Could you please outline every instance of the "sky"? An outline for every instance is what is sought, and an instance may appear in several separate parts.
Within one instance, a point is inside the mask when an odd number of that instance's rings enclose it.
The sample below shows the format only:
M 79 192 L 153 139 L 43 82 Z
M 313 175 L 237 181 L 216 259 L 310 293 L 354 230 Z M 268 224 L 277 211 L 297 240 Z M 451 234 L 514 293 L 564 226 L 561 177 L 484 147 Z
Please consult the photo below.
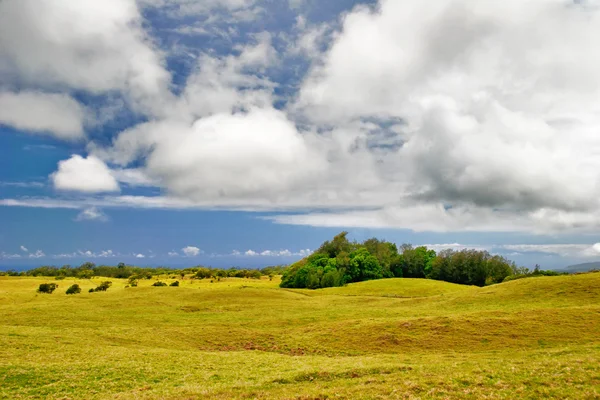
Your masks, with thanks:
M 53 0 L 4 0 L 0 2 L 0 269 L 83 263 L 188 266 L 198 265 L 256 267 L 289 263 L 302 258 L 341 230 L 357 241 L 372 237 L 441 249 L 481 248 L 529 267 L 557 268 L 600 259 L 600 54 L 596 49 L 600 30 L 600 0 L 506 0 L 502 2 L 463 0 L 378 0 L 119 0 L 89 1 Z

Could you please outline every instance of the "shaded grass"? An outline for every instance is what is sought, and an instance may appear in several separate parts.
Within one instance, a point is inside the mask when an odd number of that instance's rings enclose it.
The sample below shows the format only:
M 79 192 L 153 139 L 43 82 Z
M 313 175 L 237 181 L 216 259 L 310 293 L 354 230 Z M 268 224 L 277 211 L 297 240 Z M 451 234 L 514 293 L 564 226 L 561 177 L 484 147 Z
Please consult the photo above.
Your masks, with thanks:
M 313 292 L 278 289 L 279 280 L 251 280 L 230 278 L 219 282 L 183 280 L 181 287 L 150 287 L 154 280 L 140 281 L 139 288 L 125 288 L 126 281 L 112 279 L 114 285 L 106 292 L 68 296 L 63 293 L 70 284 L 79 283 L 84 292 L 104 279 L 92 281 L 65 279 L 53 295 L 35 294 L 36 287 L 50 279 L 0 277 L 0 398 L 293 398 L 600 398 L 600 274 L 524 279 L 481 289 L 432 281 L 395 279 L 369 282 Z

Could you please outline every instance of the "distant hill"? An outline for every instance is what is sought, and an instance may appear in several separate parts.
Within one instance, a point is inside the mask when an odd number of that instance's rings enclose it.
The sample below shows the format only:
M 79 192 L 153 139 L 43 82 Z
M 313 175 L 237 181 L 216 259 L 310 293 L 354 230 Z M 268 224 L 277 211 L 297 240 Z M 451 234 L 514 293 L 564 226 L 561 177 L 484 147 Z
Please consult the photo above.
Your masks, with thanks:
M 595 261 L 597 262 L 592 262 L 579 264 L 570 266 L 565 268 L 564 271 L 573 273 L 574 272 L 587 272 L 593 270 L 600 270 L 600 261 Z

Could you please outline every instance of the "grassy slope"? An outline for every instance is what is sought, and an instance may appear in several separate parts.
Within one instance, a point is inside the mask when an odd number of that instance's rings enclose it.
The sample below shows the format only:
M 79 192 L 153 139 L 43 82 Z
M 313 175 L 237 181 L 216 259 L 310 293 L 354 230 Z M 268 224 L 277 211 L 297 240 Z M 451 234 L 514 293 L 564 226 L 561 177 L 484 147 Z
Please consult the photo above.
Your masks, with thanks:
M 73 280 L 58 281 L 59 289 L 52 295 L 36 295 L 35 288 L 50 279 L 0 277 L 0 398 L 229 398 L 233 397 L 296 398 L 352 397 L 357 398 L 536 398 L 543 397 L 600 398 L 600 274 L 582 275 L 525 279 L 485 288 L 476 288 L 422 280 L 397 279 L 368 282 L 314 292 L 277 289 L 278 281 L 231 279 L 213 283 L 185 280 L 179 288 L 154 288 L 146 280 L 137 288 L 124 288 L 126 282 L 114 280 L 115 286 L 105 293 L 87 294 L 87 290 L 101 281 L 77 281 L 86 293 L 67 297 L 64 292 Z

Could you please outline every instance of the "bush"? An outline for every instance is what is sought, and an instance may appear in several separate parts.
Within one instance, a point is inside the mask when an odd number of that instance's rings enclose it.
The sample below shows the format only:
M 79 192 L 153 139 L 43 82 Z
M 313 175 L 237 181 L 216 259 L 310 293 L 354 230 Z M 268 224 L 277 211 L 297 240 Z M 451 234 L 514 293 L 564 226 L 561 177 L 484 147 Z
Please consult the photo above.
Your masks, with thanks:
M 54 283 L 43 283 L 45 284 L 40 284 L 38 289 L 37 292 L 39 293 L 52 294 L 54 290 L 58 287 L 58 285 Z
M 95 290 L 96 289 L 92 288 L 91 289 L 90 288 L 88 292 L 91 293 L 95 292 Z
M 177 281 L 176 281 L 172 283 L 168 286 L 175 287 L 179 287 L 180 283 Z
M 158 281 L 159 282 L 155 282 L 152 286 L 157 287 L 162 287 L 169 286 L 166 283 Z
M 76 294 L 77 294 L 81 293 L 81 289 L 79 285 L 78 284 L 74 284 L 68 288 L 66 292 L 67 295 Z
M 104 292 L 108 290 L 108 289 L 112 284 L 112 282 L 110 281 L 107 281 L 103 282 L 98 286 L 94 289 L 90 289 L 89 291 L 90 293 L 95 292 L 99 292 L 103 291 Z

